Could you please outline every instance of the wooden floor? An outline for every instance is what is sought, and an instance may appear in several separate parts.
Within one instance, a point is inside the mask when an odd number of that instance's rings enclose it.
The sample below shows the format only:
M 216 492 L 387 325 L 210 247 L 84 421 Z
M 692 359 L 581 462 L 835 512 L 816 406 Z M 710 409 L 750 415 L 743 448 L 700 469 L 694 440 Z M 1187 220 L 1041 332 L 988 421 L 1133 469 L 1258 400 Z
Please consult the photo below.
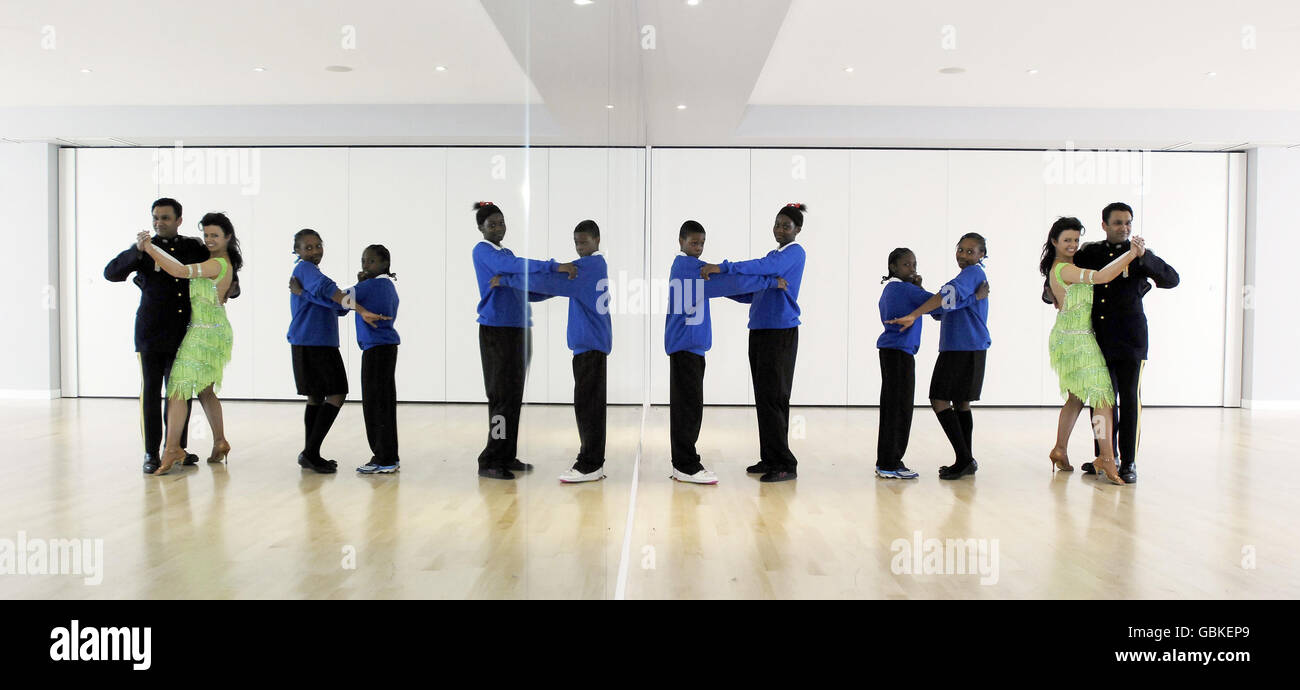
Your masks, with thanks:
M 0 465 L 0 539 L 103 539 L 103 582 L 87 586 L 80 576 L 0 574 L 0 598 L 617 598 L 1249 598 L 1300 597 L 1300 538 L 1295 527 L 1300 413 L 1198 408 L 1147 409 L 1138 486 L 1116 487 L 1075 472 L 1053 474 L 1046 458 L 1057 416 L 1051 409 L 975 409 L 975 445 L 981 469 L 974 478 L 941 483 L 935 472 L 952 454 L 931 412 L 918 408 L 906 462 L 923 476 L 916 482 L 874 479 L 875 409 L 796 408 L 791 446 L 800 459 L 798 481 L 768 485 L 743 472 L 758 454 L 753 408 L 707 408 L 699 450 L 721 481 L 717 486 L 684 485 L 669 480 L 667 407 L 641 408 L 610 407 L 606 481 L 562 486 L 554 477 L 571 465 L 578 444 L 571 407 L 526 406 L 519 455 L 539 468 L 518 482 L 480 480 L 473 470 L 483 439 L 483 405 L 400 405 L 402 473 L 361 478 L 352 470 L 368 458 L 359 405 L 348 404 L 326 443 L 325 455 L 339 460 L 338 475 L 317 475 L 296 466 L 301 440 L 301 404 L 227 402 L 225 415 L 233 449 L 228 466 L 201 464 L 159 479 L 141 475 L 136 404 L 130 400 L 69 399 L 46 402 L 0 401 L 6 447 Z M 972 560 L 952 573 L 902 572 L 901 541 L 974 539 L 988 550 L 983 575 Z M 197 407 L 190 449 L 205 457 L 211 442 Z M 1091 458 L 1086 426 L 1080 425 L 1071 450 L 1075 466 Z

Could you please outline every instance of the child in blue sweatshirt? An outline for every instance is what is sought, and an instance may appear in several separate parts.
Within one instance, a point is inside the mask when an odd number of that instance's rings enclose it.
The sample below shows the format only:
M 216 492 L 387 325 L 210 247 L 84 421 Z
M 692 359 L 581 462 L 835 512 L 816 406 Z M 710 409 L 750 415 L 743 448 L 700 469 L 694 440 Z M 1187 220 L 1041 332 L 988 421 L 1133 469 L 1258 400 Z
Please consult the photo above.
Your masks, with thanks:
M 670 422 L 672 478 L 678 481 L 703 484 L 717 484 L 717 475 L 704 467 L 696 447 L 702 421 L 705 354 L 712 346 L 709 300 L 718 297 L 729 297 L 751 303 L 755 294 L 771 289 L 786 290 L 786 280 L 775 275 L 748 275 L 738 272 L 715 274 L 708 280 L 701 280 L 701 269 L 708 265 L 700 259 L 706 240 L 706 231 L 700 223 L 690 219 L 681 226 L 679 233 L 680 252 L 671 267 L 665 334 L 665 350 L 670 359 Z
M 512 289 L 493 289 L 490 284 L 494 276 L 527 274 L 533 277 L 556 271 L 568 273 L 570 278 L 576 277 L 579 269 L 572 263 L 559 264 L 553 260 L 537 261 L 517 257 L 501 245 L 507 229 L 501 208 L 490 202 L 478 202 L 473 205 L 477 227 L 484 237 L 473 249 L 472 255 L 481 299 L 478 305 L 479 338 L 489 416 L 488 442 L 478 458 L 479 477 L 510 480 L 515 478 L 514 471 L 529 471 L 533 466 L 516 458 L 520 412 L 531 349 L 529 345 L 531 311 L 527 302 L 546 298 Z
M 394 327 L 399 301 L 395 283 L 396 275 L 391 272 L 391 254 L 384 245 L 375 244 L 367 247 L 362 253 L 362 267 L 354 292 L 357 304 L 376 312 L 391 316 L 394 320 L 383 320 L 371 327 L 359 314 L 356 319 L 356 338 L 363 353 L 361 362 L 362 405 L 367 437 L 372 453 L 370 461 L 356 470 L 362 474 L 394 473 L 400 466 L 396 412 L 397 398 L 395 372 L 400 337 Z
M 760 461 L 746 469 L 750 473 L 761 473 L 762 482 L 788 481 L 796 478 L 797 460 L 788 446 L 789 406 L 798 348 L 798 330 L 800 310 L 797 301 L 806 257 L 803 247 L 795 240 L 802 228 L 806 204 L 792 203 L 780 208 L 774 222 L 773 236 L 779 246 L 760 259 L 703 266 L 701 278 L 721 272 L 748 275 L 775 275 L 785 279 L 789 285 L 787 290 L 765 290 L 755 293 L 751 299 L 741 299 L 751 303 L 749 323 L 749 355 L 760 438 Z
M 558 477 L 562 483 L 576 483 L 594 481 L 604 478 L 606 434 L 607 358 L 612 348 L 612 324 L 610 315 L 608 269 L 603 252 L 599 251 L 600 229 L 593 220 L 584 220 L 575 227 L 573 238 L 579 258 L 572 263 L 578 268 L 577 278 L 572 279 L 561 273 L 544 273 L 528 276 L 513 274 L 495 276 L 490 284 L 544 295 L 568 297 L 567 344 L 573 353 L 574 407 L 580 441 L 580 449 L 574 465 Z
M 391 317 L 378 315 L 356 303 L 353 295 L 339 290 L 336 283 L 319 271 L 318 265 L 323 257 L 323 240 L 313 229 L 303 229 L 294 235 L 294 250 L 298 257 L 290 281 L 291 321 L 287 335 L 292 351 L 293 370 L 298 394 L 308 396 L 304 418 L 305 448 L 298 458 L 298 465 L 322 473 L 336 473 L 337 463 L 320 456 L 321 446 L 337 416 L 348 391 L 347 374 L 339 351 L 338 318 L 354 308 L 365 323 L 372 324 Z
M 886 322 L 901 325 L 904 332 L 922 315 L 940 307 L 943 313 L 940 335 L 939 354 L 932 377 L 929 396 L 939 422 L 955 451 L 956 459 L 953 465 L 940 467 L 940 479 L 956 479 L 973 474 L 979 469 L 972 450 L 973 420 L 969 403 L 980 398 L 987 350 L 991 344 L 987 323 L 988 301 L 977 296 L 987 277 L 981 262 L 987 255 L 985 238 L 976 233 L 966 233 L 960 240 L 955 254 L 960 273 L 943 286 L 940 291 L 906 315 Z
M 905 331 L 889 321 L 908 314 L 934 296 L 921 287 L 921 277 L 916 271 L 917 262 L 914 254 L 909 248 L 895 248 L 888 257 L 888 274 L 881 279 L 888 282 L 879 301 L 879 309 L 884 331 L 877 341 L 881 371 L 881 384 L 876 476 L 887 478 L 915 479 L 919 475 L 905 466 L 902 461 L 908 445 L 912 420 L 915 388 L 915 355 L 919 349 L 922 328 L 919 322 Z M 985 299 L 989 286 L 984 282 L 976 292 L 975 299 Z M 941 320 L 943 309 L 939 308 L 927 313 L 937 320 Z

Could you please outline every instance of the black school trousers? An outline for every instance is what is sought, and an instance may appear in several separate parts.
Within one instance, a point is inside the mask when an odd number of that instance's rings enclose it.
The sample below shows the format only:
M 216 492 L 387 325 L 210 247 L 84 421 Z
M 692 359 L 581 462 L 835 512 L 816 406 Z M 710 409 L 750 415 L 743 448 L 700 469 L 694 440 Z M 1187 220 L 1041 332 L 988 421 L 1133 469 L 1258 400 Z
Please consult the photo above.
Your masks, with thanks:
M 798 327 L 782 329 L 750 329 L 749 354 L 760 440 L 760 460 L 776 471 L 796 471 L 797 462 L 788 445 L 790 399 L 798 348 Z

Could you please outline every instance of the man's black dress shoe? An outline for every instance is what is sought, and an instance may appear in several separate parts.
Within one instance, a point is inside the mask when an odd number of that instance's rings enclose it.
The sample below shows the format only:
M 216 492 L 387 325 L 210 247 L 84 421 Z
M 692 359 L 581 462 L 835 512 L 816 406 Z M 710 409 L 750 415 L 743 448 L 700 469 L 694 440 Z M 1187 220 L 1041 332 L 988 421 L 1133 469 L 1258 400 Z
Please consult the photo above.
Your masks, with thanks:
M 299 465 L 304 468 L 313 469 L 316 467 L 306 458 L 305 453 L 300 453 L 297 460 Z M 320 459 L 318 462 L 336 469 L 337 467 L 337 462 L 332 460 Z
M 1082 474 L 1093 475 L 1097 474 L 1093 464 L 1094 463 L 1088 462 L 1081 465 Z
M 183 462 L 182 461 L 182 465 L 187 466 L 192 466 L 197 464 L 199 457 L 195 454 L 191 453 L 187 453 Z
M 146 454 L 143 466 L 143 474 L 152 474 L 160 468 L 161 464 L 160 460 L 157 456 L 150 454 Z
M 515 475 L 508 469 L 497 467 L 481 467 L 478 471 L 478 476 L 485 478 L 507 480 L 511 480 L 515 479 Z
M 1123 479 L 1126 484 L 1135 484 L 1137 481 L 1137 476 L 1135 462 L 1124 462 L 1119 465 L 1118 472 L 1119 476 Z
M 949 480 L 954 480 L 969 475 L 973 475 L 978 469 L 978 463 L 973 460 L 963 467 L 957 468 L 953 466 L 944 466 L 940 468 L 939 473 L 940 479 Z

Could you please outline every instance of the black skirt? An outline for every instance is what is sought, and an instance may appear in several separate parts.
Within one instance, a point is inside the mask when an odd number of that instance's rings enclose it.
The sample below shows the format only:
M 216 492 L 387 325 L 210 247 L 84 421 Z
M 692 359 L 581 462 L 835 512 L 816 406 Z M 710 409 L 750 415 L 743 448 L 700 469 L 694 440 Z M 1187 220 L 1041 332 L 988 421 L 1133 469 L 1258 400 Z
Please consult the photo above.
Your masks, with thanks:
M 291 345 L 293 369 L 298 394 L 311 397 L 321 397 L 348 393 L 348 379 L 339 348 L 324 346 L 305 346 Z
M 940 352 L 936 361 L 930 384 L 929 396 L 930 400 L 954 401 L 976 401 L 980 399 L 985 368 L 986 350 L 952 351 Z

